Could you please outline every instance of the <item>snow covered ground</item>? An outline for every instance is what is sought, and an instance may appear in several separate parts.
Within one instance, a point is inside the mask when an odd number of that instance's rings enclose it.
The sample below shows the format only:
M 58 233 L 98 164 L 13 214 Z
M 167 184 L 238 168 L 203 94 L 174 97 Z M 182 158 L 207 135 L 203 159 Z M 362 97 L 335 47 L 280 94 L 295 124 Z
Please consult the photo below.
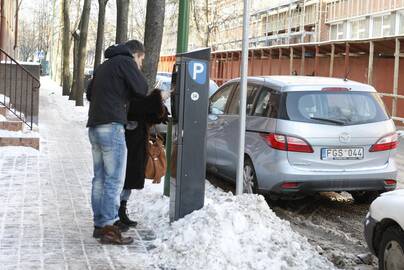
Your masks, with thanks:
M 334 269 L 333 265 L 318 253 L 323 251 L 311 245 L 306 238 L 293 231 L 289 223 L 277 217 L 261 196 L 251 195 L 233 196 L 206 183 L 206 203 L 204 208 L 189 215 L 177 222 L 169 224 L 169 198 L 162 196 L 163 185 L 147 184 L 144 190 L 134 192 L 128 206 L 132 216 L 139 221 L 138 229 L 127 233 L 137 238 L 133 245 L 125 247 L 101 246 L 91 236 L 92 229 L 90 199 L 92 162 L 90 147 L 86 134 L 85 123 L 87 119 L 88 104 L 84 107 L 74 107 L 74 103 L 61 96 L 61 88 L 48 78 L 42 78 L 40 113 L 41 151 L 17 147 L 0 148 L 0 217 L 0 264 L 10 269 L 188 269 Z M 155 236 L 148 240 L 145 232 Z
M 250 195 L 234 196 L 230 193 L 226 193 L 206 182 L 206 199 L 204 208 L 191 214 L 176 222 L 169 224 L 169 199 L 161 195 L 163 188 L 162 184 L 155 186 L 149 182 L 144 190 L 135 192 L 132 196 L 129 209 L 131 209 L 140 222 L 144 222 L 147 227 L 153 228 L 157 235 L 157 239 L 153 242 L 156 248 L 151 250 L 151 254 L 158 265 L 165 268 L 186 269 L 308 269 L 334 269 L 333 265 L 324 257 L 303 237 L 291 229 L 289 222 L 282 220 L 275 215 L 262 196 Z

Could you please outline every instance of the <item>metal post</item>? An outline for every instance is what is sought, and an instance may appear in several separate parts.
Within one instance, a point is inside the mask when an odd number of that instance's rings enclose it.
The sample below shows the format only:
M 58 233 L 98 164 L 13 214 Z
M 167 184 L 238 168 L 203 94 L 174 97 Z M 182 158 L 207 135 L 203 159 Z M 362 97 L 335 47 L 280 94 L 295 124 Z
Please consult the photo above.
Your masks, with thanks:
M 315 61 L 314 72 L 315 76 L 318 76 L 319 72 L 318 73 L 319 65 L 319 53 L 320 55 L 319 45 L 316 45 L 315 50 Z
M 249 31 L 249 0 L 244 0 L 243 26 L 243 32 L 242 55 L 241 67 L 240 98 L 240 114 L 239 135 L 238 168 L 237 173 L 236 190 L 236 194 L 239 195 L 243 193 L 244 164 L 245 144 L 246 110 L 247 88 L 248 60 Z
M 180 0 L 179 3 L 178 31 L 177 36 L 177 53 L 182 53 L 187 52 L 188 48 L 189 19 L 189 0 Z M 164 183 L 164 195 L 169 197 L 170 193 L 170 188 L 171 166 L 172 139 L 172 126 L 173 124 L 172 119 L 170 116 L 167 128 L 166 141 L 166 152 L 167 168 Z
M 392 116 L 395 117 L 397 116 L 397 103 L 398 99 L 397 97 L 398 93 L 399 77 L 399 71 L 400 51 L 400 40 L 397 38 L 396 37 L 395 44 L 395 51 L 394 70 L 394 79 L 393 92 L 394 98 L 393 96 L 392 111 Z
M 373 84 L 373 72 L 374 54 L 374 42 L 372 41 L 370 41 L 369 53 L 368 70 L 368 84 L 371 85 Z
M 180 0 L 179 5 L 179 13 L 178 24 L 177 45 L 177 53 L 182 53 L 187 52 L 188 48 L 188 44 L 189 24 L 189 1 L 185 0 Z
M 306 47 L 302 46 L 301 64 L 300 71 L 300 75 L 304 76 L 305 74 L 305 48 Z
M 290 63 L 289 63 L 290 65 L 289 69 L 290 71 L 290 75 L 294 74 L 293 73 L 293 65 L 294 53 L 294 49 L 292 46 L 290 49 Z
M 329 67 L 329 77 L 333 77 L 334 66 L 335 50 L 335 46 L 333 43 L 331 46 L 330 66 Z
M 349 68 L 350 52 L 350 45 L 351 44 L 347 43 L 345 45 L 345 53 L 344 70 L 344 78 L 347 79 L 348 79 L 350 70 Z

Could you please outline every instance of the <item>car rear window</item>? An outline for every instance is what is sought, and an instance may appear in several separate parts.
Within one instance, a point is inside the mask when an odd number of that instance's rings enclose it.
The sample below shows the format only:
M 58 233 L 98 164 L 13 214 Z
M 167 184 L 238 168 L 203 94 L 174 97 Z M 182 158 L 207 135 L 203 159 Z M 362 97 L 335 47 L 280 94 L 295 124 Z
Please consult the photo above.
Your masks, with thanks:
M 377 93 L 348 91 L 338 92 L 306 91 L 304 92 L 286 92 L 286 111 L 287 119 L 294 121 L 334 125 L 353 125 L 377 122 L 388 120 L 389 116 L 386 111 L 383 102 Z

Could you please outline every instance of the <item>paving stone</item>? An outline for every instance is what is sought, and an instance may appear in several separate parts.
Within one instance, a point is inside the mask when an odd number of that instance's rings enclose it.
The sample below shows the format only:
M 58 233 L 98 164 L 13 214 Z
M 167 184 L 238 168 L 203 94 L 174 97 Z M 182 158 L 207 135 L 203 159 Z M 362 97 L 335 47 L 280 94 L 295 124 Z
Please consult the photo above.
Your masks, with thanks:
M 137 230 L 132 228 L 126 235 L 134 236 L 135 242 L 129 246 L 104 246 L 92 237 L 93 227 L 90 199 L 91 195 L 92 158 L 87 132 L 83 123 L 71 121 L 63 116 L 63 111 L 52 102 L 49 93 L 49 89 L 40 89 L 40 120 L 39 129 L 41 133 L 40 153 L 31 155 L 23 154 L 17 155 L 0 153 L 0 269 L 43 270 L 79 270 L 90 269 L 94 270 L 127 269 L 157 269 L 147 251 L 153 248 L 152 243 L 156 236 L 152 229 L 141 227 Z

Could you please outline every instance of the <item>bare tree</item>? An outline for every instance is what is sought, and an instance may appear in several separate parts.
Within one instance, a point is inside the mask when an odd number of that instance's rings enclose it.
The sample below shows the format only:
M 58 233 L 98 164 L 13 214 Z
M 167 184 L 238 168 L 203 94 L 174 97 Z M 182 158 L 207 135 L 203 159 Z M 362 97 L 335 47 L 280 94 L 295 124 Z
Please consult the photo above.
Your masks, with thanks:
M 122 43 L 127 41 L 128 30 L 128 26 L 129 18 L 128 19 L 129 11 L 129 0 L 116 0 L 117 8 L 117 15 L 116 36 L 116 43 Z
M 35 31 L 33 25 L 23 20 L 20 23 L 19 31 L 25 35 L 20 35 L 19 48 L 19 58 L 23 61 L 28 61 L 33 59 L 36 51 L 35 38 Z
M 75 68 L 74 72 L 73 85 L 72 90 L 70 95 L 70 99 L 74 98 L 76 102 L 76 106 L 83 106 L 84 77 L 84 73 L 86 60 L 86 51 L 88 31 L 90 14 L 91 6 L 91 0 L 84 0 L 83 8 L 79 25 L 79 31 L 76 30 L 73 34 L 74 39 L 75 38 L 79 37 L 78 41 L 77 52 L 76 50 L 77 55 Z
M 143 70 L 146 77 L 148 81 L 149 86 L 152 87 L 155 82 L 158 65 L 159 60 L 164 26 L 165 4 L 165 0 L 148 0 L 147 2 L 145 30 L 145 41 L 144 41 L 146 53 Z
M 70 50 L 71 46 L 70 35 L 70 13 L 69 9 L 70 5 L 70 0 L 63 0 L 63 39 L 62 43 L 63 57 L 62 73 L 63 83 L 63 90 L 62 92 L 64 96 L 65 96 L 69 95 L 70 91 L 71 84 L 70 73 Z
M 191 10 L 194 24 L 196 29 L 200 36 L 202 42 L 205 47 L 209 47 L 210 45 L 212 35 L 219 30 L 220 27 L 225 27 L 231 24 L 231 20 L 232 21 L 240 17 L 240 14 L 236 13 L 236 9 L 232 10 L 230 9 L 225 12 L 217 4 L 215 0 L 191 0 Z
M 101 62 L 102 53 L 104 46 L 105 26 L 105 19 L 106 7 L 108 0 L 98 0 L 99 6 L 98 22 L 97 33 L 96 47 L 94 63 L 94 71 Z
M 129 29 L 129 35 L 128 39 L 133 39 L 144 40 L 145 27 L 146 11 L 145 0 L 131 0 L 130 4 L 129 15 L 130 20 Z

